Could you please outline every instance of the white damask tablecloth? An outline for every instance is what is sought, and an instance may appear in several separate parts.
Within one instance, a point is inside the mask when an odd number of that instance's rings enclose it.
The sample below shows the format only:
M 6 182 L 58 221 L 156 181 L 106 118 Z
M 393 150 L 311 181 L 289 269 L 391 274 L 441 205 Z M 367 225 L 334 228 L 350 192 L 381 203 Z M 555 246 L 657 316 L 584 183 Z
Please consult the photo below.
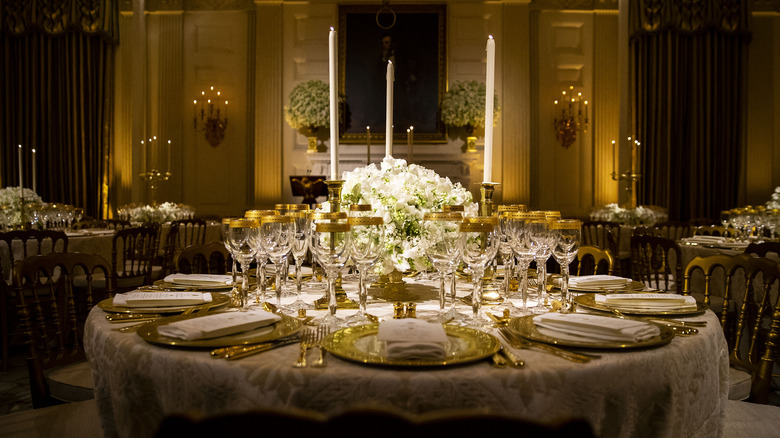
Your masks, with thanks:
M 578 364 L 535 350 L 514 350 L 528 364 L 523 368 L 494 368 L 487 361 L 438 369 L 392 369 L 361 365 L 329 356 L 326 368 L 293 368 L 299 349 L 295 344 L 235 361 L 210 358 L 208 351 L 165 348 L 149 344 L 135 334 L 115 332 L 102 310 L 95 307 L 88 318 L 84 337 L 85 347 L 95 377 L 95 394 L 106 437 L 152 437 L 159 423 L 168 415 L 179 413 L 218 414 L 262 407 L 307 409 L 327 414 L 357 407 L 376 406 L 396 408 L 412 414 L 466 408 L 514 415 L 537 422 L 554 422 L 574 418 L 585 418 L 599 437 L 720 437 L 728 389 L 728 365 L 726 341 L 712 311 L 694 318 L 709 322 L 696 336 L 677 337 L 669 344 L 655 349 L 603 353 L 601 358 L 586 364 Z M 392 314 L 391 305 L 370 304 L 369 311 L 380 316 Z M 339 310 L 340 317 L 351 314 L 355 310 Z M 418 313 L 425 312 L 426 304 L 418 304 Z M 309 300 L 321 297 L 322 293 L 307 295 Z

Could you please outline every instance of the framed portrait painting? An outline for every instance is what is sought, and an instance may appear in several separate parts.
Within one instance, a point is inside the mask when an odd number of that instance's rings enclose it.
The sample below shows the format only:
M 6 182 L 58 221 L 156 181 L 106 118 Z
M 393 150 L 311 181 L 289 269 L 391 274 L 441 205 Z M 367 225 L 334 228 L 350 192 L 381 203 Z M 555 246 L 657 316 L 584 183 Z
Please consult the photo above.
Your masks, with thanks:
M 392 61 L 395 69 L 395 79 L 393 89 L 393 136 L 396 143 L 405 143 L 408 127 L 414 127 L 414 143 L 446 143 L 446 128 L 440 118 L 440 104 L 446 89 L 446 42 L 445 31 L 446 5 L 341 5 L 339 9 L 339 92 L 345 99 L 345 125 L 342 129 L 341 143 L 365 143 L 369 127 L 372 143 L 385 142 L 387 71 L 388 61 Z

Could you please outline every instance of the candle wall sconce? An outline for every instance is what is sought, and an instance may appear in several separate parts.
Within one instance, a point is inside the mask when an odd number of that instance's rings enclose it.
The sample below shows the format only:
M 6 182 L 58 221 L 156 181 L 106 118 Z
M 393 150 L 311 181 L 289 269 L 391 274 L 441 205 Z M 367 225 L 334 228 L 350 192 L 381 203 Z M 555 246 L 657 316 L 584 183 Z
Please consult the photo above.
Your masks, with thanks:
M 223 141 L 228 124 L 227 113 L 228 100 L 225 100 L 224 96 L 212 86 L 209 91 L 202 91 L 199 99 L 194 100 L 194 128 L 198 131 L 204 131 L 207 142 L 213 147 L 217 147 Z M 222 106 L 224 101 L 224 110 Z
M 569 148 L 576 140 L 578 131 L 583 133 L 587 133 L 588 127 L 588 101 L 582 99 L 582 93 L 580 92 L 575 95 L 573 86 L 569 86 L 569 91 L 563 91 L 561 100 L 554 100 L 555 108 L 554 127 L 556 138 L 563 148 Z

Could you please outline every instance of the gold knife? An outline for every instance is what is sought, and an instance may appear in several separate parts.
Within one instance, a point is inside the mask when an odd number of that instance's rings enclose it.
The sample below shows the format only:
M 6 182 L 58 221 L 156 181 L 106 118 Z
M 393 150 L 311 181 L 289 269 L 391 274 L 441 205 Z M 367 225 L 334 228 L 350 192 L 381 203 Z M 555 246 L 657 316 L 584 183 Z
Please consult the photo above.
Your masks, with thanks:
M 250 356 L 255 354 L 273 349 L 278 347 L 296 343 L 300 341 L 300 339 L 297 338 L 293 339 L 288 339 L 283 341 L 279 341 L 247 347 L 240 349 L 236 352 L 224 354 L 224 358 L 228 360 L 235 360 Z

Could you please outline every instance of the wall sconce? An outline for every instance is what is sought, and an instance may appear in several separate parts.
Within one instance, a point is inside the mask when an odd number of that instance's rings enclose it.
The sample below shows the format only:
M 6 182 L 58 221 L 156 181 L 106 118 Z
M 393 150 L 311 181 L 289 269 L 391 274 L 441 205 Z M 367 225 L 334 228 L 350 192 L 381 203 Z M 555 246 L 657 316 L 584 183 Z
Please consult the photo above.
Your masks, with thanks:
M 222 107 L 223 98 L 220 91 L 215 91 L 213 85 L 209 91 L 208 96 L 206 91 L 202 91 L 200 100 L 194 100 L 194 127 L 196 131 L 204 131 L 206 140 L 213 147 L 218 146 L 223 140 L 228 123 L 227 116 L 227 111 L 228 101 L 224 99 L 224 111 Z M 200 108 L 197 107 L 200 101 Z
M 577 132 L 587 133 L 588 125 L 588 100 L 583 100 L 581 92 L 574 95 L 573 86 L 570 86 L 568 96 L 566 91 L 562 92 L 561 106 L 559 107 L 559 100 L 555 100 L 555 110 L 554 127 L 556 138 L 563 148 L 569 148 L 576 140 Z M 583 117 L 583 106 L 584 108 L 584 120 Z

